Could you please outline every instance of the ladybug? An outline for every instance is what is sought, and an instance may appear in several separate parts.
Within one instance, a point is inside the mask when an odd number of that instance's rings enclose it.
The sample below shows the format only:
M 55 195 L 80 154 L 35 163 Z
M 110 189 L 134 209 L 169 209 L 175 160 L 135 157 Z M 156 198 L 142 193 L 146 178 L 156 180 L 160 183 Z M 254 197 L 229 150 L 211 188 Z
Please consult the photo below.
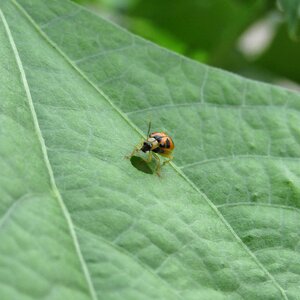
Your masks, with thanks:
M 153 152 L 158 154 L 172 159 L 173 158 L 171 154 L 174 149 L 174 143 L 171 137 L 166 134 L 167 133 L 161 132 L 154 132 L 150 134 L 149 135 L 147 140 L 143 142 L 143 146 L 139 149 L 145 153 L 149 151 L 153 151 Z
M 135 155 L 139 151 L 141 151 L 148 154 L 148 158 L 146 161 L 148 164 L 152 159 L 152 152 L 167 158 L 169 160 L 165 160 L 161 166 L 159 157 L 156 155 L 153 156 L 157 162 L 156 171 L 158 175 L 161 167 L 170 162 L 173 158 L 172 153 L 175 147 L 174 143 L 171 137 L 164 132 L 154 132 L 150 134 L 151 123 L 149 123 L 148 131 L 147 135 L 147 139 L 140 144 L 136 146 L 129 158 Z

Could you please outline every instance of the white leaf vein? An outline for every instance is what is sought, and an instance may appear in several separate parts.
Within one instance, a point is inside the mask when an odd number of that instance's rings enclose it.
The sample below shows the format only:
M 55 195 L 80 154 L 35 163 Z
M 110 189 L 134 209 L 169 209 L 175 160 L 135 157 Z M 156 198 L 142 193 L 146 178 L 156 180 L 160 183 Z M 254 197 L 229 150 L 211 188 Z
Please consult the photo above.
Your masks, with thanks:
M 93 300 L 97 300 L 97 296 L 92 282 L 90 274 L 82 254 L 77 237 L 75 233 L 74 226 L 70 215 L 66 207 L 59 191 L 56 184 L 53 172 L 48 156 L 47 149 L 45 143 L 39 124 L 37 116 L 33 102 L 30 90 L 27 80 L 24 68 L 11 32 L 9 26 L 3 13 L 0 8 L 0 17 L 3 23 L 8 38 L 15 57 L 16 62 L 20 72 L 22 81 L 27 98 L 33 120 L 35 130 L 40 144 L 43 157 L 49 176 L 51 187 L 66 220 L 75 249 L 85 277 L 86 279 L 90 294 Z
M 285 292 L 275 279 L 263 265 L 259 262 L 257 258 L 250 250 L 242 241 L 238 236 L 230 225 L 225 219 L 221 213 L 213 203 L 211 200 L 209 200 L 205 193 L 199 190 L 196 186 L 175 164 L 171 162 L 170 164 L 181 177 L 189 184 L 194 188 L 196 192 L 203 196 L 207 203 L 230 232 L 240 245 L 248 254 L 253 260 L 256 264 L 266 275 L 277 288 L 280 292 L 283 298 L 287 300 L 288 299 Z M 68 57 L 53 41 L 48 38 L 48 37 L 28 14 L 15 0 L 11 0 L 15 5 L 27 18 L 33 25 L 40 34 L 51 46 L 55 48 L 58 53 L 79 73 L 81 77 L 89 83 L 93 88 L 99 92 L 104 98 L 128 124 L 133 129 L 140 135 L 144 137 L 144 135 L 138 127 L 133 123 L 131 121 L 109 98 L 106 94 L 79 69 Z

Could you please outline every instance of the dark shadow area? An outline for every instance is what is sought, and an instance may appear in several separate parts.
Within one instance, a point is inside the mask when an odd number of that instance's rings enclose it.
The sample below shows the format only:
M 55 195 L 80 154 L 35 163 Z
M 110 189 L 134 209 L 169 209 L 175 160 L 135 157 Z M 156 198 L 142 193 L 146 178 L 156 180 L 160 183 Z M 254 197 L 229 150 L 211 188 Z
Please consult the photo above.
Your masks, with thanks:
M 153 174 L 154 172 L 152 168 L 151 167 L 152 164 L 151 163 L 147 163 L 143 158 L 136 156 L 134 156 L 130 158 L 130 159 L 132 166 L 139 170 L 139 171 L 143 172 L 147 174 Z

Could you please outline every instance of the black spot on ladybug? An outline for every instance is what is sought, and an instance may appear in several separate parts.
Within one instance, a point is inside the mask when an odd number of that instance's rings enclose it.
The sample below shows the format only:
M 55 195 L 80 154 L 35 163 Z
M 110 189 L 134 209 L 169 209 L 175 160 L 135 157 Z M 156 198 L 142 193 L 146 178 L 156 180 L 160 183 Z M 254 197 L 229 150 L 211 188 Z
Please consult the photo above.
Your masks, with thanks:
M 164 153 L 164 150 L 161 148 L 159 147 L 152 150 L 152 151 L 156 153 Z
M 157 135 L 153 136 L 153 138 L 159 142 L 161 141 L 162 137 Z
M 168 139 L 166 139 L 166 148 L 170 148 L 170 140 Z

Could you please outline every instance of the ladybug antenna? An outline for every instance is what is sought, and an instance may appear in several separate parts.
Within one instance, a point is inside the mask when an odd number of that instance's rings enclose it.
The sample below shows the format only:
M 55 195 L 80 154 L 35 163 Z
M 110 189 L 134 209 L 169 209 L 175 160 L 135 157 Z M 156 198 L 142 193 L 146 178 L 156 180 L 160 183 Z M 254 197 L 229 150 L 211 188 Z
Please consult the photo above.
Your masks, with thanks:
M 151 121 L 149 121 L 148 127 L 147 138 L 148 138 L 150 133 L 151 127 Z

